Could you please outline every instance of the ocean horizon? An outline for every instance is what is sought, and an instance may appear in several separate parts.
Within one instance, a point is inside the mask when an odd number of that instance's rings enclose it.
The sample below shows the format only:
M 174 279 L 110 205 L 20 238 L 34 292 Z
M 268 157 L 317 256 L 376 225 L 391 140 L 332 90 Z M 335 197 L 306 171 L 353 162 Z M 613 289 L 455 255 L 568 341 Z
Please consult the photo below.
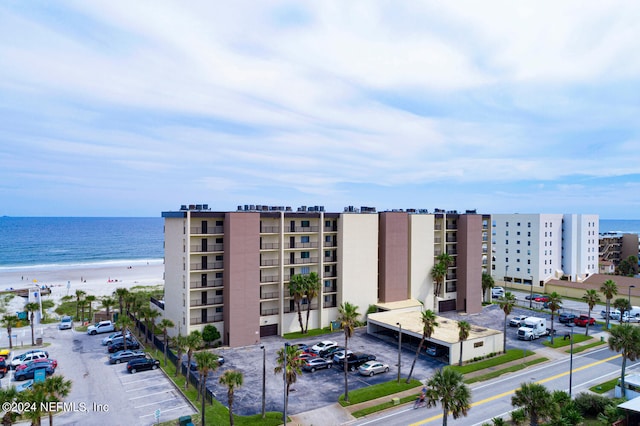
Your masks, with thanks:
M 0 272 L 12 271 L 47 270 L 120 266 L 131 266 L 162 263 L 164 258 L 164 219 L 160 217 L 147 218 L 81 217 L 6 217 L 0 217 Z M 628 233 L 640 234 L 640 220 L 628 220 L 600 219 L 599 224 L 599 233 Z

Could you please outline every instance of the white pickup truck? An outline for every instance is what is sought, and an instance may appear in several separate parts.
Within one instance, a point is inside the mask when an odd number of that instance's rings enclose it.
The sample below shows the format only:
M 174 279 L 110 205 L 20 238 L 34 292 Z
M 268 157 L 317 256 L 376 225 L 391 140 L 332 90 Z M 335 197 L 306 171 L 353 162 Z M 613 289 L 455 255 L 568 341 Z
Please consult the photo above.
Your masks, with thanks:
M 114 325 L 112 321 L 101 321 L 92 325 L 87 328 L 87 334 L 91 335 L 95 335 L 101 333 L 113 332 L 115 329 Z

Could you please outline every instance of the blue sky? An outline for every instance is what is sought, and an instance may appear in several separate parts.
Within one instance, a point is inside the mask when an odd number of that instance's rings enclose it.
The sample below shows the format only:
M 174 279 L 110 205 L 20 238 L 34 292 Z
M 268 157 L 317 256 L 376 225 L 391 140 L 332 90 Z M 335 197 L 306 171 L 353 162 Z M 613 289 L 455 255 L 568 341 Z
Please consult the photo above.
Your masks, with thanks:
M 504 2 L 288 1 L 244 2 L 95 1 L 25 2 L 15 0 L 0 4 L 0 216 L 155 216 L 184 204 L 207 203 L 215 210 L 231 210 L 243 204 L 322 205 L 329 211 L 342 211 L 344 206 L 374 206 L 378 208 L 475 209 L 483 213 L 595 213 L 606 219 L 640 219 L 640 25 L 640 3 L 581 1 Z

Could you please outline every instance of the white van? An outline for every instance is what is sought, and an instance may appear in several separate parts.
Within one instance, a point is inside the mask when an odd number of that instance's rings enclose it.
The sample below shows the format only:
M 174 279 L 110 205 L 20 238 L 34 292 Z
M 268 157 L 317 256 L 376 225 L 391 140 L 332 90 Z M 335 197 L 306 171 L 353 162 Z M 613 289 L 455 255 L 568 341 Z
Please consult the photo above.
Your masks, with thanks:
M 625 322 L 640 322 L 640 307 L 636 306 L 632 306 L 630 311 L 625 311 L 623 315 L 623 319 L 621 319 Z

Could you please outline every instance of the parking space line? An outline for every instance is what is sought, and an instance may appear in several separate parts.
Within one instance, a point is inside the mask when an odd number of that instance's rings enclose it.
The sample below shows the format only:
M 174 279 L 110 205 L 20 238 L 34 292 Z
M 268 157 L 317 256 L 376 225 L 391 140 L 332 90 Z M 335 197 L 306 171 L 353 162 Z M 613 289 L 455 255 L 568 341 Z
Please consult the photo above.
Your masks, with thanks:
M 136 397 L 129 398 L 129 400 L 133 400 L 143 398 L 154 395 L 167 393 L 173 391 L 173 389 L 169 390 L 165 390 L 160 392 L 156 392 Z
M 154 386 L 152 385 L 153 386 L 148 386 L 141 388 L 137 388 L 124 391 L 127 393 L 130 392 L 133 392 L 148 389 Z M 164 387 L 165 384 L 160 384 L 163 385 L 162 387 Z
M 177 398 L 174 397 L 169 399 L 160 401 L 156 401 L 142 405 L 138 406 L 134 406 L 135 409 L 143 408 L 144 407 L 159 404 L 167 402 L 176 400 Z
M 183 405 L 181 406 L 180 406 L 168 409 L 162 409 L 161 412 L 164 413 L 171 411 L 177 410 L 181 410 L 185 408 L 191 408 L 191 407 L 187 405 Z M 147 414 L 139 417 L 141 418 L 141 419 L 145 417 L 155 416 L 155 413 L 151 413 L 153 414 Z
M 157 380 L 157 377 L 149 377 L 151 378 L 137 380 L 127 381 L 121 381 L 123 385 L 133 384 L 136 383 L 153 380 Z

